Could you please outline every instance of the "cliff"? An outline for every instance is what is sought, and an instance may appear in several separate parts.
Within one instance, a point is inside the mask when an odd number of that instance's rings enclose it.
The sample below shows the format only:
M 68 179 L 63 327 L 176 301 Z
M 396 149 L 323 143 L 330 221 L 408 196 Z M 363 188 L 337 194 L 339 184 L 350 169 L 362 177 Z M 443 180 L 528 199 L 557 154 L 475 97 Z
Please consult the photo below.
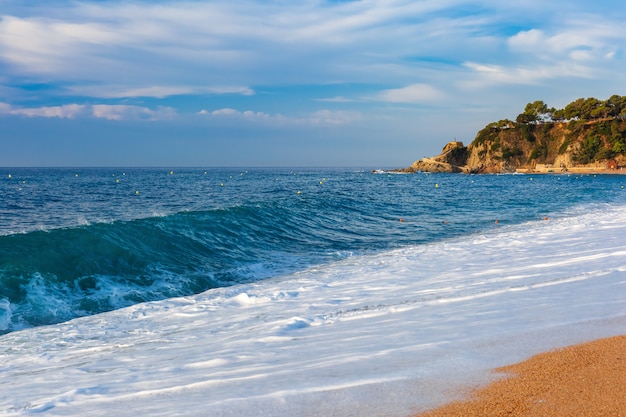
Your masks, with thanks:
M 558 172 L 584 170 L 603 171 L 609 169 L 619 169 L 626 164 L 626 121 L 622 118 L 609 117 L 595 120 L 554 121 L 535 123 L 522 123 L 505 120 L 489 124 L 477 134 L 474 140 L 466 147 L 460 142 L 451 142 L 446 145 L 440 155 L 416 161 L 403 172 L 451 172 L 484 173 L 537 172 Z
M 455 141 L 447 144 L 443 149 L 440 155 L 416 161 L 408 168 L 403 171 L 407 172 L 416 172 L 420 171 L 427 172 L 463 172 L 468 159 L 468 149 L 460 142 Z

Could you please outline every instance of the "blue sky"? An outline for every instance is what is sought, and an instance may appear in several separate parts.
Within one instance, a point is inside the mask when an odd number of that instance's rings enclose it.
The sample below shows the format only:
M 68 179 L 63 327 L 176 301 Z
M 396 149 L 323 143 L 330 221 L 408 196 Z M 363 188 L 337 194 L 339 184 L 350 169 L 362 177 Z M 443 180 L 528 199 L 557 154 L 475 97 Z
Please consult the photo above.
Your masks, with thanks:
M 528 102 L 539 100 L 558 108 L 580 97 L 608 98 L 612 94 L 626 95 L 626 2 L 542 1 L 367 0 L 357 1 L 284 0 L 192 1 L 79 1 L 25 2 L 21 0 L 0 0 L 0 166 L 318 166 L 403 167 L 424 156 L 436 155 L 447 142 L 456 139 L 469 144 L 478 130 L 493 121 L 516 117 Z

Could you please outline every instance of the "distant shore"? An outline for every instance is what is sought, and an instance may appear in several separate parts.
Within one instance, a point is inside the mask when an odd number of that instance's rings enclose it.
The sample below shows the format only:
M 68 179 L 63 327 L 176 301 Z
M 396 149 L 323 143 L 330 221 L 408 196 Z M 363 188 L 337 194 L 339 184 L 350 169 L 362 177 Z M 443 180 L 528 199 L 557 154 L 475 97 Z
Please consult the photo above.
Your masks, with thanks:
M 553 168 L 549 166 L 541 166 L 534 169 L 517 169 L 515 173 L 532 174 L 581 174 L 585 175 L 590 174 L 608 174 L 615 175 L 626 174 L 626 170 L 622 167 L 614 169 L 603 167 L 572 167 L 565 169 L 557 168 Z
M 507 376 L 486 387 L 475 391 L 468 400 L 451 403 L 430 411 L 416 415 L 415 417 L 458 417 L 535 416 L 552 417 L 575 416 L 597 417 L 604 416 L 626 416 L 626 335 L 622 335 L 581 344 L 536 355 L 523 362 L 495 370 Z

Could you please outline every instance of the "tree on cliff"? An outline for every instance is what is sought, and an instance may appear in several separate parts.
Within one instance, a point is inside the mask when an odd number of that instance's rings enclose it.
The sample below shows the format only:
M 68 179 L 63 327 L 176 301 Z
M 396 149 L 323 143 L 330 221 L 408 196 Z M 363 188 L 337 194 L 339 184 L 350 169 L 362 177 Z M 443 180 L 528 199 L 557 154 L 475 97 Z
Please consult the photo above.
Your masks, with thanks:
M 564 109 L 564 114 L 565 118 L 571 120 L 575 119 L 582 120 L 589 120 L 609 117 L 611 112 L 611 108 L 608 101 L 602 101 L 592 97 L 588 98 L 580 98 L 568 104 Z
M 542 100 L 538 100 L 531 103 L 528 103 L 525 107 L 524 112 L 517 116 L 516 121 L 519 123 L 536 123 L 543 120 L 543 118 L 550 114 L 550 110 L 555 111 L 552 109 L 549 110 L 546 104 Z
M 523 113 L 519 114 L 516 119 L 516 122 L 522 124 L 536 124 L 542 122 L 576 120 L 595 120 L 612 118 L 626 120 L 626 96 L 613 95 L 608 99 L 603 101 L 592 97 L 586 98 L 579 98 L 568 104 L 562 109 L 548 108 L 546 104 L 540 100 L 535 101 L 526 105 Z

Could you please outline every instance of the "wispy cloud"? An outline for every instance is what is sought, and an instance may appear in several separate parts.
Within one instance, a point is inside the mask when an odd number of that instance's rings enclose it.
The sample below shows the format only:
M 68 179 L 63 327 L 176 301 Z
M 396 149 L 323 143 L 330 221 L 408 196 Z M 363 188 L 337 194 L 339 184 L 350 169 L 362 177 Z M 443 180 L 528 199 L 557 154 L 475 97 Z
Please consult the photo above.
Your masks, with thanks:
M 375 97 L 382 101 L 394 103 L 421 103 L 439 100 L 444 96 L 442 92 L 432 86 L 424 84 L 413 84 L 402 88 L 383 90 Z
M 82 86 L 71 86 L 65 88 L 67 94 L 72 95 L 100 98 L 129 98 L 138 97 L 163 98 L 180 95 L 207 94 L 223 95 L 228 94 L 234 94 L 246 96 L 250 96 L 255 94 L 254 90 L 248 87 L 235 87 L 221 86 L 215 87 L 193 86 L 151 86 L 132 88 L 122 86 L 108 85 L 93 86 L 86 85 Z
M 252 87 L 347 80 L 379 85 L 386 79 L 408 87 L 381 93 L 380 100 L 407 103 L 434 99 L 438 92 L 451 91 L 456 84 L 435 79 L 447 75 L 462 80 L 477 74 L 472 65 L 444 64 L 453 62 L 502 67 L 506 73 L 532 64 L 521 55 L 589 63 L 592 68 L 594 59 L 615 59 L 626 35 L 618 15 L 607 16 L 576 14 L 558 7 L 546 6 L 538 0 L 504 5 L 488 0 L 480 0 L 470 5 L 462 0 L 335 2 L 264 2 L 244 0 L 240 2 L 175 2 L 171 1 L 130 3 L 108 1 L 69 3 L 61 8 L 42 5 L 14 13 L 5 12 L 0 21 L 0 62 L 9 75 L 62 85 L 56 92 L 96 98 L 164 97 L 199 94 L 254 94 Z M 527 27 L 511 35 L 506 25 L 513 23 L 510 16 L 523 16 L 536 9 L 546 10 L 546 19 L 558 10 L 559 16 L 547 26 L 540 18 L 516 19 L 515 23 Z M 346 96 L 339 94 L 318 101 L 348 103 Z M 429 72 L 437 62 L 444 75 Z
M 309 122 L 316 125 L 339 125 L 350 124 L 362 120 L 362 116 L 359 112 L 345 111 L 320 110 L 315 112 L 312 116 L 308 118 Z
M 230 108 L 223 108 L 216 110 L 210 112 L 204 109 L 198 112 L 199 115 L 207 115 L 221 117 L 230 117 L 243 118 L 251 120 L 267 120 L 271 118 L 279 119 L 283 117 L 279 115 L 273 116 L 263 112 L 257 112 L 248 110 L 243 112 Z
M 198 112 L 197 115 L 229 119 L 245 120 L 252 122 L 259 122 L 283 125 L 288 124 L 299 125 L 303 124 L 318 125 L 340 125 L 353 123 L 362 119 L 361 114 L 357 112 L 345 111 L 319 110 L 306 117 L 289 117 L 279 114 L 272 115 L 264 112 L 250 111 L 241 111 L 230 108 L 224 108 L 211 111 L 204 109 Z
M 92 115 L 97 118 L 101 118 L 109 120 L 146 120 L 150 121 L 165 120 L 171 120 L 177 117 L 177 113 L 173 108 L 161 106 L 156 109 L 151 109 L 146 107 L 127 105 L 92 105 L 91 107 Z
M 507 43 L 513 52 L 529 54 L 547 60 L 570 58 L 574 60 L 602 59 L 612 56 L 619 45 L 619 41 L 626 33 L 623 29 L 614 27 L 609 29 L 603 25 L 598 25 L 588 21 L 582 29 L 578 24 L 573 28 L 566 28 L 551 35 L 540 29 L 531 29 L 527 31 L 521 31 L 508 39 Z
M 490 65 L 467 62 L 463 65 L 474 73 L 474 77 L 459 82 L 460 85 L 474 89 L 490 86 L 507 84 L 512 85 L 535 85 L 550 80 L 563 79 L 572 77 L 577 78 L 592 78 L 592 69 L 577 63 L 555 63 L 551 64 L 541 63 L 524 67 L 510 67 L 499 65 Z
M 337 97 L 325 98 L 319 98 L 314 100 L 317 101 L 324 102 L 337 103 L 348 103 L 357 101 L 358 100 L 348 98 L 341 96 L 335 96 Z
M 274 137 L 295 134 L 310 137 L 316 126 L 335 127 L 353 127 L 371 135 L 394 130 L 393 139 L 416 137 L 416 121 L 451 120 L 437 125 L 443 137 L 459 136 L 493 120 L 518 115 L 520 104 L 538 98 L 551 102 L 592 95 L 623 94 L 618 87 L 626 83 L 626 45 L 626 3 L 573 0 L 566 5 L 538 0 L 503 2 L 492 0 L 376 0 L 354 1 L 313 0 L 293 1 L 147 1 L 91 0 L 52 2 L 25 2 L 17 0 L 0 0 L 0 101 L 0 113 L 30 124 L 29 118 L 55 117 L 70 120 L 159 120 L 176 118 L 188 129 L 228 128 L 235 138 L 241 128 L 271 130 Z
M 160 107 L 156 109 L 151 109 L 146 107 L 127 105 L 113 105 L 101 104 L 97 105 L 81 104 L 69 104 L 57 106 L 29 107 L 31 108 L 16 107 L 6 103 L 0 103 L 0 115 L 7 115 L 32 117 L 70 119 L 87 118 L 94 118 L 112 120 L 145 120 L 149 121 L 164 120 L 170 120 L 176 117 L 176 111 L 168 107 Z

